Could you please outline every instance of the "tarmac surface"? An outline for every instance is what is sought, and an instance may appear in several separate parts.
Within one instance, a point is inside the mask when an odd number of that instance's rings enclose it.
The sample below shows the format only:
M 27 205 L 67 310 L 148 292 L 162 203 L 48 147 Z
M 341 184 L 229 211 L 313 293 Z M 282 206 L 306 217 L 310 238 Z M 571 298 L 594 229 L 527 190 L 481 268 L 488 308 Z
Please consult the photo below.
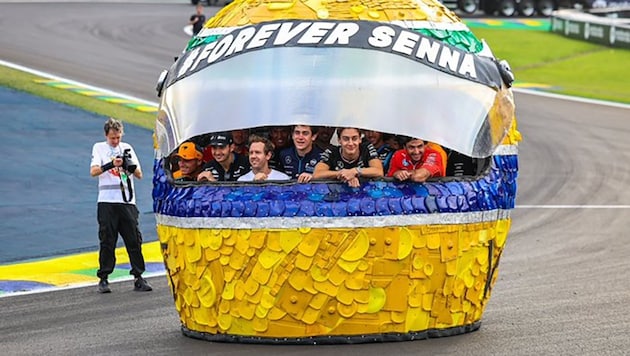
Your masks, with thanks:
M 520 146 L 519 195 L 508 242 L 501 261 L 499 277 L 478 332 L 453 337 L 391 344 L 328 346 L 272 346 L 211 343 L 182 337 L 169 288 L 163 275 L 149 280 L 156 289 L 150 293 L 133 293 L 130 281 L 113 282 L 110 296 L 95 293 L 93 271 L 81 263 L 95 263 L 93 252 L 65 257 L 0 265 L 0 279 L 24 274 L 43 279 L 52 274 L 89 286 L 43 293 L 0 297 L 0 341 L 4 355 L 52 354 L 57 355 L 116 354 L 205 354 L 238 355 L 251 352 L 261 355 L 425 355 L 624 355 L 630 348 L 628 309 L 630 302 L 630 266 L 627 222 L 630 192 L 626 187 L 630 182 L 630 141 L 630 109 L 626 106 L 610 106 L 516 92 L 517 115 L 524 140 Z M 169 65 L 188 39 L 181 29 L 191 10 L 191 5 L 101 4 L 0 4 L 0 58 L 94 85 L 153 101 L 156 74 Z M 96 242 L 95 200 L 97 183 L 88 175 L 90 144 L 100 139 L 103 118 L 78 113 L 77 132 L 69 126 L 58 133 L 53 120 L 35 125 L 16 123 L 26 107 L 39 104 L 18 94 L 5 92 L 0 97 L 19 108 L 10 108 L 17 119 L 4 114 L 9 105 L 3 106 L 2 129 L 25 134 L 40 127 L 39 141 L 31 141 L 39 155 L 47 154 L 46 165 L 31 172 L 20 169 L 32 181 L 48 180 L 55 183 L 84 181 L 81 195 L 67 200 L 87 211 L 86 230 L 79 238 Z M 4 218 L 0 224 L 2 246 L 30 232 L 26 227 L 4 234 L 14 220 Z M 143 139 L 150 140 L 150 132 L 127 127 L 126 140 L 139 150 Z M 48 241 L 63 235 L 64 230 L 41 230 L 35 242 L 53 250 Z M 60 213 L 34 209 L 51 220 L 74 220 L 79 211 Z M 41 192 L 37 206 L 50 206 L 52 192 L 37 188 Z M 151 153 L 139 154 L 145 172 L 150 173 Z M 54 138 L 61 149 L 52 151 L 40 141 Z M 67 156 L 66 147 L 84 146 L 79 155 Z M 12 155 L 25 166 L 30 159 L 17 150 Z M 69 160 L 76 171 L 49 162 L 58 160 Z M 150 203 L 150 193 L 141 193 L 139 204 Z M 35 218 L 25 222 L 30 227 L 46 223 Z M 3 198 L 0 207 L 18 203 Z M 69 277 L 62 268 L 75 269 Z M 148 173 L 142 184 L 151 184 Z M 146 248 L 153 253 L 152 242 Z

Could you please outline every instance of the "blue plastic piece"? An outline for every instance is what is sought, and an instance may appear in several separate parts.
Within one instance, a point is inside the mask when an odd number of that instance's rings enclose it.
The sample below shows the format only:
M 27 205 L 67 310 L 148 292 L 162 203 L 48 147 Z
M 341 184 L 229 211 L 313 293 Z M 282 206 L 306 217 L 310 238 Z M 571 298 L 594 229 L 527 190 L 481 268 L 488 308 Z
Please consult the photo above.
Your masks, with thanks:
M 332 215 L 336 217 L 343 217 L 348 215 L 347 209 L 348 203 L 346 202 L 333 202 L 332 205 Z
M 449 207 L 448 205 L 447 198 L 450 196 L 438 195 L 437 196 L 433 196 L 431 197 L 435 199 L 435 203 L 437 207 L 437 211 L 442 212 L 452 212 Z
M 450 183 L 446 183 L 445 185 L 451 195 L 461 195 L 464 193 L 464 189 L 461 183 L 459 182 L 448 182 Z
M 232 203 L 232 210 L 230 214 L 233 217 L 241 217 L 244 215 L 245 209 L 245 205 L 243 202 L 239 201 L 235 201 L 233 202 Z
M 256 217 L 268 217 L 270 213 L 270 209 L 269 202 L 267 201 L 260 201 L 256 203 L 257 207 L 257 210 Z
M 402 215 L 403 213 L 403 208 L 401 202 L 402 198 L 398 197 L 394 198 L 389 198 L 388 200 L 388 204 L 389 210 L 392 215 Z
M 429 191 L 427 189 L 424 184 L 414 184 L 413 187 L 415 191 L 415 195 L 416 195 L 420 197 L 425 197 L 429 195 Z
M 211 205 L 211 216 L 214 217 L 220 217 L 221 215 L 221 202 L 217 201 L 213 201 Z
M 379 215 L 389 215 L 391 214 L 389 209 L 388 198 L 381 198 L 376 200 L 375 204 L 376 214 Z
M 223 201 L 221 204 L 221 217 L 231 217 L 232 203 L 228 201 Z
M 300 204 L 299 203 L 294 201 L 288 200 L 289 201 L 285 201 L 285 207 L 284 211 L 283 216 L 288 217 L 292 217 L 297 215 L 300 208 Z
M 435 213 L 439 212 L 439 209 L 436 202 L 436 197 L 434 196 L 429 196 L 425 198 L 425 205 L 428 212 L 429 213 Z
M 425 197 L 412 196 L 411 199 L 412 204 L 414 209 L 414 213 L 428 213 L 427 206 L 426 208 L 425 201 Z
M 328 202 L 323 202 L 321 203 L 316 205 L 316 209 L 317 209 L 316 215 L 322 217 L 329 217 L 333 216 L 333 214 L 332 203 Z
M 276 217 L 280 216 L 284 216 L 283 215 L 285 209 L 285 205 L 284 201 L 280 200 L 275 200 L 277 201 L 271 201 L 270 204 L 270 216 Z
M 244 216 L 247 217 L 253 217 L 257 216 L 257 204 L 254 202 L 250 201 L 245 203 Z
M 406 196 L 400 200 L 402 209 L 404 214 L 413 214 L 414 212 L 414 207 L 412 201 L 413 198 L 409 196 Z
M 314 216 L 315 210 L 315 205 L 313 202 L 309 201 L 303 201 L 301 204 L 300 209 L 298 212 L 297 216 Z
M 362 216 L 371 216 L 375 215 L 375 202 L 373 199 L 369 198 L 362 198 L 361 201 L 360 205 L 361 213 Z
M 348 200 L 347 211 L 349 216 L 357 216 L 361 215 L 361 200 L 357 199 L 350 199 Z

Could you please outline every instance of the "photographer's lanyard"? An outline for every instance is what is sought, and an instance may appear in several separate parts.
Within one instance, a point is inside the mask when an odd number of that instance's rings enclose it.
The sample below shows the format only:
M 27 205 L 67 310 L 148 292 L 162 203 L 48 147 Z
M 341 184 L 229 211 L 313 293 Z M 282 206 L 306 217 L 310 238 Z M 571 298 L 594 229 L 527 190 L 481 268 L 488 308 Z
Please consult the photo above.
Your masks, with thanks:
M 133 190 L 131 182 L 131 178 L 127 175 L 127 173 L 121 171 L 120 174 L 120 180 L 121 178 L 120 184 L 120 188 L 122 195 L 123 201 L 126 203 L 130 202 L 133 198 Z M 123 182 L 125 180 L 126 180 L 129 193 L 129 198 L 127 199 Z

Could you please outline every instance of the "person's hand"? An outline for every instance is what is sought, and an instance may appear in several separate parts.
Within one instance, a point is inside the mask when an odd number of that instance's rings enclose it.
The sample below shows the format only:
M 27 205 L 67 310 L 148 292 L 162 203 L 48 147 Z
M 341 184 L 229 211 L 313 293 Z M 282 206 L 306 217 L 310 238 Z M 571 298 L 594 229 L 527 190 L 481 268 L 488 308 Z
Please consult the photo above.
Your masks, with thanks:
M 216 180 L 213 175 L 210 171 L 202 171 L 197 177 L 197 181 L 216 181 Z
M 358 178 L 356 177 L 353 178 L 347 181 L 347 184 L 351 187 L 356 188 L 360 187 L 360 182 Z
M 403 181 L 408 179 L 411 177 L 412 173 L 411 171 L 403 170 L 398 170 L 400 171 L 396 171 L 393 175 L 393 177 L 401 181 Z
M 312 174 L 308 173 L 301 173 L 298 177 L 297 179 L 298 183 L 307 183 L 311 181 L 312 179 Z
M 268 175 L 263 172 L 261 172 L 254 175 L 253 181 L 263 181 L 267 180 L 268 176 Z
M 118 157 L 113 160 L 113 163 L 116 168 L 117 167 L 121 167 L 123 163 L 123 159 L 120 157 Z
M 415 182 L 422 183 L 426 181 L 427 179 L 431 177 L 431 175 L 430 171 L 424 168 L 420 168 L 415 170 L 411 176 L 411 180 Z
M 345 182 L 349 182 L 352 178 L 357 178 L 358 174 L 357 170 L 355 169 L 343 169 L 341 170 L 340 170 L 337 176 L 337 179 Z

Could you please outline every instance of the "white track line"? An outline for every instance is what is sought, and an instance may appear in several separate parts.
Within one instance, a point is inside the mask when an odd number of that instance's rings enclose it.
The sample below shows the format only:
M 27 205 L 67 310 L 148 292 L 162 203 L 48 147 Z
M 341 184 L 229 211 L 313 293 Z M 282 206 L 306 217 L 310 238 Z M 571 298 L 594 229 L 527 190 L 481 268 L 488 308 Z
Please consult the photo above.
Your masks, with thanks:
M 619 103 L 601 100 L 592 99 L 575 97 L 564 95 L 544 92 L 537 90 L 521 88 L 512 88 L 513 92 L 518 92 L 531 95 L 571 101 L 592 104 L 600 105 L 619 108 L 626 109 L 630 110 L 630 104 Z
M 116 96 L 126 99 L 136 101 L 143 104 L 158 107 L 158 103 L 149 101 L 135 97 L 130 95 L 118 93 L 110 90 L 98 87 L 80 82 L 68 79 L 20 65 L 2 60 L 0 58 L 0 65 L 8 67 L 25 72 L 45 78 L 50 79 L 66 82 L 74 85 L 81 86 L 87 89 L 102 92 L 109 95 Z M 156 81 L 157 84 L 157 78 Z
M 630 205 L 516 205 L 515 208 L 518 209 L 630 209 Z

